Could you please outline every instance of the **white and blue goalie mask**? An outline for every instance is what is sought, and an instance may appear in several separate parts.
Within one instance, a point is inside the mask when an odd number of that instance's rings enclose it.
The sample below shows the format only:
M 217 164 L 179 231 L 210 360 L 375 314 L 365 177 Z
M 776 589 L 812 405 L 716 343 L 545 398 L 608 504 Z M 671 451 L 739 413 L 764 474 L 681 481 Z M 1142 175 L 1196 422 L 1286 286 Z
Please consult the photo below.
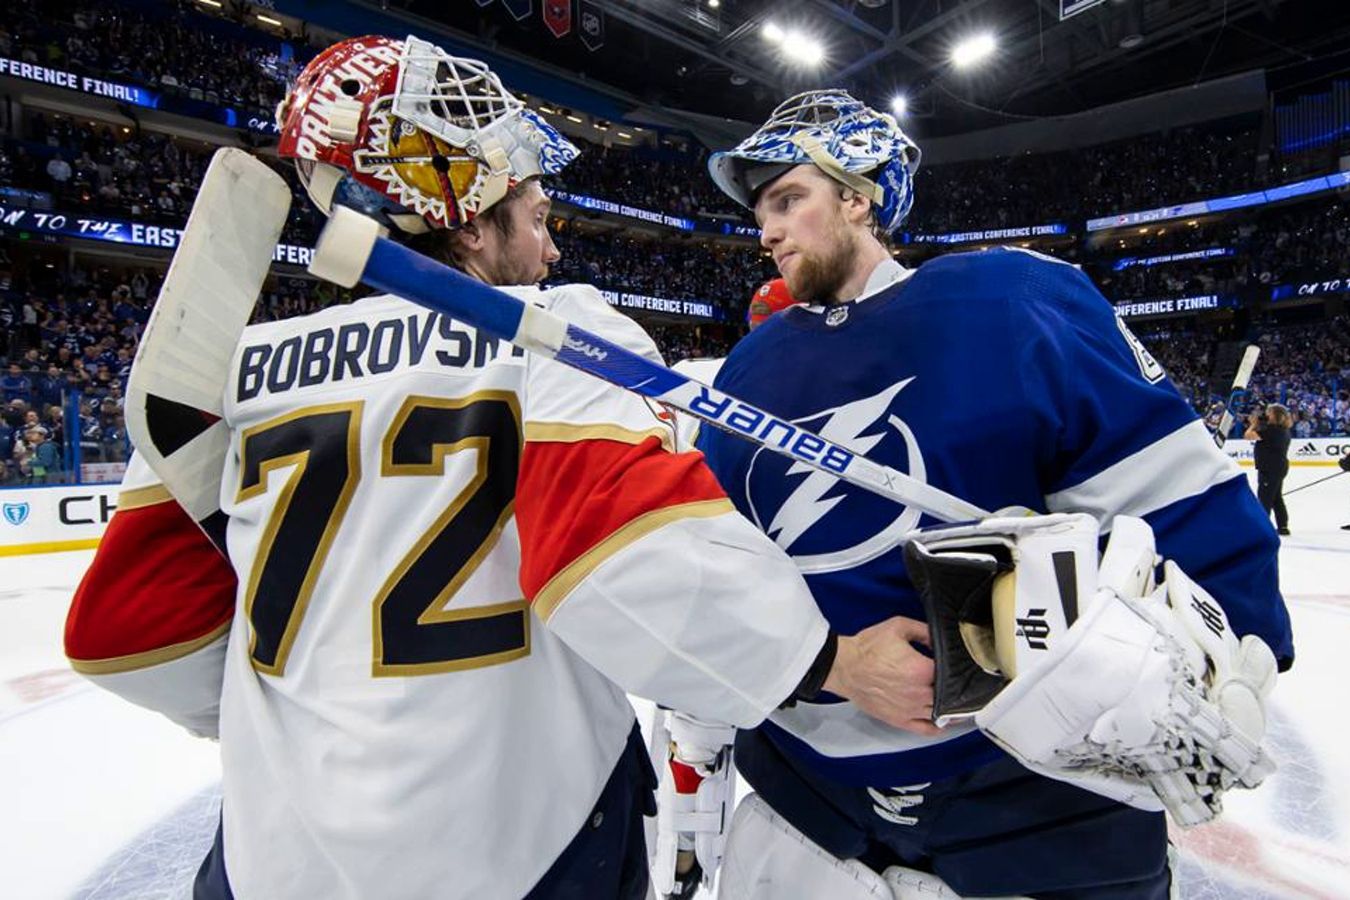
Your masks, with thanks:
M 876 111 L 843 90 L 818 90 L 797 94 L 779 105 L 762 127 L 731 150 L 713 154 L 709 162 L 710 175 L 721 190 L 741 205 L 752 210 L 756 193 L 792 165 L 814 164 L 827 175 L 872 200 L 879 225 L 889 234 L 899 228 L 913 204 L 913 175 L 919 167 L 921 152 L 890 114 Z

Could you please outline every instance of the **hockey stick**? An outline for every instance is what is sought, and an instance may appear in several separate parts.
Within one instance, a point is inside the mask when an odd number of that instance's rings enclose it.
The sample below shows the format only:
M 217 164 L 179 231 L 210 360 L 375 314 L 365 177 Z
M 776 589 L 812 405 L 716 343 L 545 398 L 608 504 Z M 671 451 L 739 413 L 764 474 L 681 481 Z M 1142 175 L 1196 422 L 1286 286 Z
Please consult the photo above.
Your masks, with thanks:
M 987 517 L 988 512 L 888 466 L 871 461 L 837 444 L 645 358 L 548 312 L 408 249 L 380 235 L 379 224 L 349 209 L 337 208 L 322 232 L 309 272 L 347 288 L 361 282 L 455 318 L 524 349 L 551 358 L 633 392 L 671 406 L 747 440 L 843 480 L 948 522 Z
M 224 388 L 230 377 L 232 357 L 267 274 L 290 209 L 291 191 L 283 178 L 259 160 L 236 148 L 217 150 L 202 181 L 183 234 L 140 342 L 130 375 L 125 406 L 127 429 L 136 450 L 173 496 L 218 545 L 223 548 L 223 515 L 219 510 L 220 476 L 229 444 L 229 431 L 222 420 Z
M 1236 373 L 1224 411 L 1220 418 L 1213 436 L 1217 446 L 1221 449 L 1226 441 L 1234 419 L 1233 408 L 1240 394 L 1246 390 L 1261 350 L 1257 344 L 1247 346 Z
M 1343 475 L 1350 474 L 1350 471 L 1340 471 L 1316 480 L 1288 491 L 1283 492 L 1282 496 L 1286 497 L 1305 489 L 1312 487 L 1332 479 Z

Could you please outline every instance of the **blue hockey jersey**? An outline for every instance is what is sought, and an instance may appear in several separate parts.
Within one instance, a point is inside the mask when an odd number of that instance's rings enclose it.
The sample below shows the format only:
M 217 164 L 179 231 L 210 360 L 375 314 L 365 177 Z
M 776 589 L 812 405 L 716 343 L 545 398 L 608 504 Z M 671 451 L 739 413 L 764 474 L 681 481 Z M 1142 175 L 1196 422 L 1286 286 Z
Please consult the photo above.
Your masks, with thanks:
M 1014 505 L 1047 512 L 1088 511 L 1108 526 L 1115 514 L 1141 515 L 1154 527 L 1160 553 L 1176 562 L 1220 601 L 1238 634 L 1255 633 L 1270 645 L 1284 669 L 1294 656 L 1289 621 L 1278 587 L 1277 537 L 1237 465 L 1216 448 L 1203 424 L 1088 278 L 1073 266 L 1037 254 L 999 249 L 941 257 L 908 274 L 888 260 L 868 284 L 895 282 L 857 301 L 824 309 L 792 308 L 774 317 L 738 344 L 720 371 L 716 387 L 991 511 Z M 905 571 L 897 541 L 929 518 L 719 431 L 704 428 L 699 445 L 735 505 L 795 558 L 832 627 L 847 635 L 895 614 L 924 619 L 921 603 Z M 961 774 L 998 757 L 1000 751 L 969 725 L 929 739 L 886 726 L 834 697 L 775 712 L 763 728 L 777 745 L 822 776 L 857 785 L 896 787 Z

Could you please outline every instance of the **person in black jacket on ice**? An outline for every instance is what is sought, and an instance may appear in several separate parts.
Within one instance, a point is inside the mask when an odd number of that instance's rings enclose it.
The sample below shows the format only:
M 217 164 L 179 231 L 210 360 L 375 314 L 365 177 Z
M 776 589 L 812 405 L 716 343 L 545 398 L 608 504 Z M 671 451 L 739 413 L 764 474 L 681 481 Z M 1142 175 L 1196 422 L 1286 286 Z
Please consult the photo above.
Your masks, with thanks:
M 1350 452 L 1349 452 L 1337 462 L 1342 472 L 1350 472 Z M 1341 526 L 1341 530 L 1350 531 L 1350 523 Z
M 1251 416 L 1244 437 L 1254 442 L 1255 467 L 1258 474 L 1257 494 L 1263 508 L 1269 515 L 1273 509 L 1278 533 L 1282 535 L 1290 535 L 1287 509 L 1283 500 L 1283 483 L 1289 469 L 1288 452 L 1292 419 L 1286 407 L 1280 404 L 1268 404 L 1263 415 L 1255 414 Z

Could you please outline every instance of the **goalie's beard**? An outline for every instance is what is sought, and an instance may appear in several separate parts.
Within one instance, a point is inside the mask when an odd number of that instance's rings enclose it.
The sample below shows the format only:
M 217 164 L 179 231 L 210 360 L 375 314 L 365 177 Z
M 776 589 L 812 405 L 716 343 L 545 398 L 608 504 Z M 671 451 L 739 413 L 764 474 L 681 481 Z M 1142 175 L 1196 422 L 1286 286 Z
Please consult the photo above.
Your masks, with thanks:
M 505 254 L 501 257 L 490 261 L 480 259 L 467 271 L 487 284 L 503 286 L 539 284 L 548 278 L 550 270 L 548 266 L 542 263 L 524 261 L 509 254 Z
M 841 213 L 837 211 L 830 222 L 824 242 L 827 248 L 822 255 L 798 250 L 799 259 L 791 275 L 783 274 L 790 294 L 799 301 L 824 305 L 832 305 L 845 301 L 838 296 L 841 289 L 854 273 L 858 251 L 857 236 L 847 226 Z

